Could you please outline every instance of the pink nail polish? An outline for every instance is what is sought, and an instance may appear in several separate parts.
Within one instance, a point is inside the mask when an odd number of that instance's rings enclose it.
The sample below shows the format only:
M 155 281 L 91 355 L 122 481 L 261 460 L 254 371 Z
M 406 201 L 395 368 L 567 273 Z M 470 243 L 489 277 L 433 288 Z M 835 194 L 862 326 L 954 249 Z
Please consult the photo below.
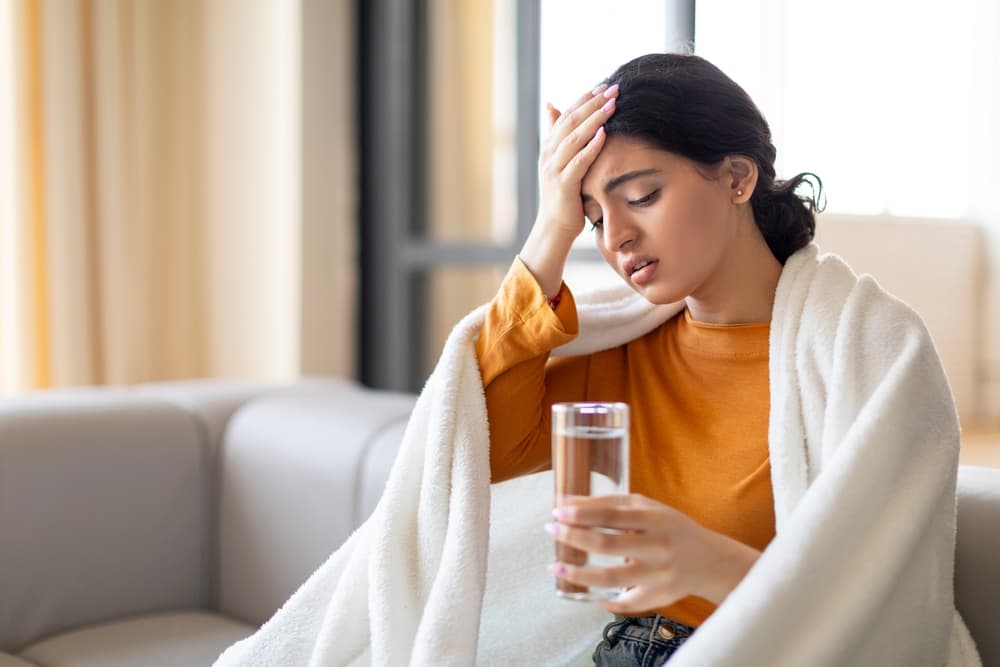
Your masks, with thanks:
M 565 566 L 561 563 L 553 563 L 548 566 L 548 570 L 552 573 L 558 576 L 565 574 L 566 570 Z
M 556 508 L 552 510 L 553 517 L 558 520 L 565 520 L 568 515 L 568 511 L 563 508 Z
M 619 84 L 615 84 L 608 88 L 604 92 L 604 96 L 607 98 L 613 98 L 618 92 L 619 88 Z
M 558 527 L 553 524 L 549 523 L 545 525 L 545 530 L 548 534 L 552 536 L 556 536 L 559 531 Z
M 615 99 L 613 98 L 607 101 L 602 107 L 602 112 L 610 112 L 615 106 Z
M 600 84 L 592 90 L 592 95 L 595 96 L 603 92 L 608 88 L 607 84 Z

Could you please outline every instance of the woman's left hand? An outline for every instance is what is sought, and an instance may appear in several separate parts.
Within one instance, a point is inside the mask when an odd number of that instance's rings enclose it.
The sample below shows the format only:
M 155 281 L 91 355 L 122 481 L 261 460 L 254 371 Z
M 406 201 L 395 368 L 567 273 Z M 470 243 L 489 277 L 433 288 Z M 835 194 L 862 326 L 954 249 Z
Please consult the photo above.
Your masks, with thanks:
M 578 499 L 553 511 L 556 522 L 546 527 L 556 540 L 585 551 L 626 557 L 625 565 L 611 567 L 577 566 L 566 563 L 556 563 L 550 568 L 557 576 L 571 583 L 586 586 L 619 587 L 629 589 L 616 599 L 602 603 L 606 610 L 621 615 L 636 614 L 667 606 L 686 596 L 696 595 L 719 604 L 742 579 L 761 553 L 732 538 L 704 527 L 686 515 L 664 504 L 637 494 L 625 496 L 606 496 Z M 611 533 L 591 529 L 604 528 L 623 532 Z

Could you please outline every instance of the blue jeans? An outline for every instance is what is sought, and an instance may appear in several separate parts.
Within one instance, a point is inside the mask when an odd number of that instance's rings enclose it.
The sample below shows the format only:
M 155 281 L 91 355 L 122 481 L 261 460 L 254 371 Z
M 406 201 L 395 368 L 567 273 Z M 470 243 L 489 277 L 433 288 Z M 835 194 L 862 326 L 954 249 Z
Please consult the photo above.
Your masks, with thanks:
M 635 618 L 616 615 L 614 620 L 605 627 L 602 642 L 597 646 L 593 655 L 593 661 L 597 667 L 658 667 L 666 663 L 670 657 L 691 635 L 695 629 L 660 615 Z

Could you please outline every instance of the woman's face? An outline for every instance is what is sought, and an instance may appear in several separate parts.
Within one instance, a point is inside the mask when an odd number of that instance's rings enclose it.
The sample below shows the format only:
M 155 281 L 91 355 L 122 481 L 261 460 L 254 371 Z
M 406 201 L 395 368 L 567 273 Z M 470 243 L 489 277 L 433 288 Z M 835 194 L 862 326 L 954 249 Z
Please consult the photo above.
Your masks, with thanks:
M 605 259 L 633 288 L 651 302 L 659 304 L 676 302 L 705 288 L 723 259 L 735 232 L 735 222 L 728 178 L 711 179 L 697 169 L 696 163 L 676 154 L 654 148 L 642 141 L 612 135 L 583 179 L 582 188 L 585 215 L 594 226 L 597 245 Z

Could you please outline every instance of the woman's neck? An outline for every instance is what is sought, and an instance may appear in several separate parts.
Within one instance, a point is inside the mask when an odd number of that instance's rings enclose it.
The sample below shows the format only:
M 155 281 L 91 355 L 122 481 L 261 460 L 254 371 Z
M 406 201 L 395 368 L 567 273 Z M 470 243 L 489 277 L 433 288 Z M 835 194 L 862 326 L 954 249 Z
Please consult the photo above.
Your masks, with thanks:
M 694 320 L 714 324 L 730 324 L 770 322 L 776 288 L 783 268 L 771 252 L 755 224 L 751 221 L 752 229 L 736 236 L 713 274 L 697 291 L 684 300 Z

